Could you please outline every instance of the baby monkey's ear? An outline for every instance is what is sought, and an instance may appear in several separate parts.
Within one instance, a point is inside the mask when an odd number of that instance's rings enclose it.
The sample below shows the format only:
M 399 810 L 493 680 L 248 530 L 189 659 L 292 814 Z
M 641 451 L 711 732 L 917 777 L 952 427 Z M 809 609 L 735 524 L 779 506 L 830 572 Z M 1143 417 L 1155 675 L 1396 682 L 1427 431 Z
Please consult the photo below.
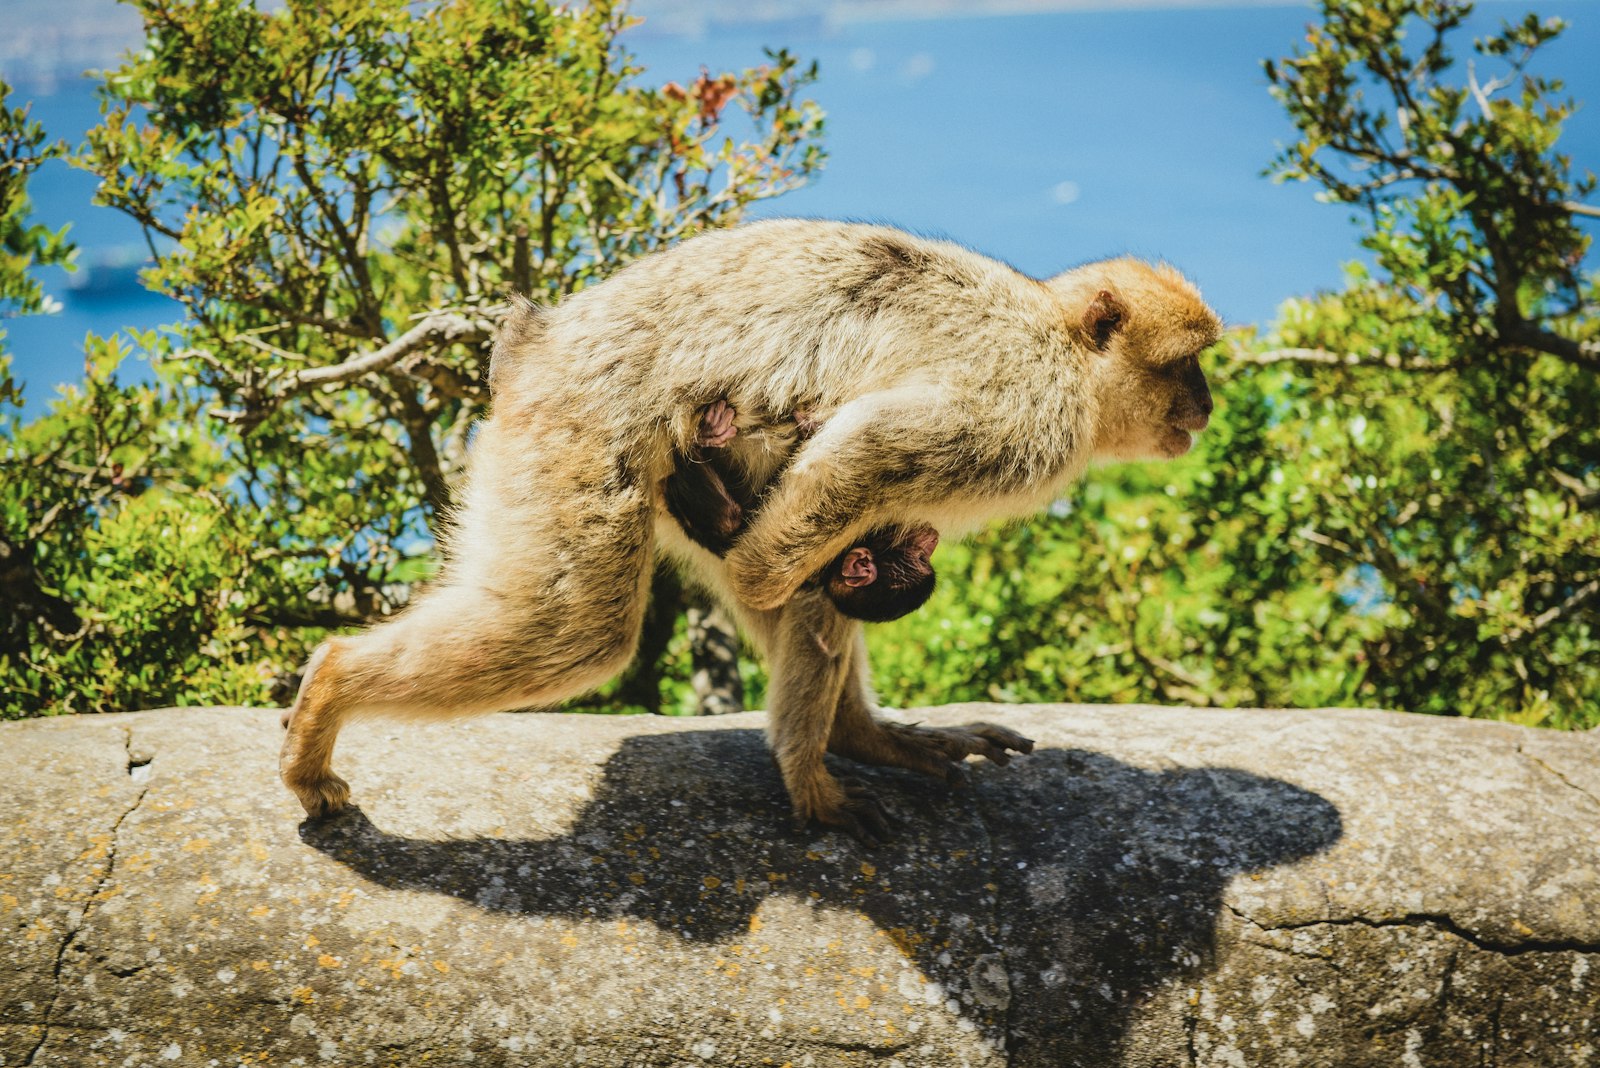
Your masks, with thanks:
M 876 581 L 878 574 L 875 560 L 872 551 L 862 546 L 852 547 L 841 559 L 839 575 L 845 585 L 854 588 L 870 585 Z
M 1081 322 L 1082 329 L 1097 351 L 1104 351 L 1115 332 L 1124 324 L 1126 317 L 1125 305 L 1109 290 L 1101 289 L 1085 309 Z

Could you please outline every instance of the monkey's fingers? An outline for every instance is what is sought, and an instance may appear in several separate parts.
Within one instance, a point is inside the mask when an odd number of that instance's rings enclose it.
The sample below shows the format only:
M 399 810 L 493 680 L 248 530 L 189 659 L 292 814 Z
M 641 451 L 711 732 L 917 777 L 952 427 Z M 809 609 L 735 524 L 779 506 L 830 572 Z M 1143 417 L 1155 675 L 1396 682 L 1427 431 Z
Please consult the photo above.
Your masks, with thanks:
M 966 730 L 982 744 L 972 750 L 973 754 L 981 756 L 998 765 L 1004 766 L 1010 762 L 1010 752 L 1025 754 L 1033 752 L 1034 742 L 1016 732 L 992 724 L 976 723 L 967 726 Z
M 718 448 L 725 446 L 734 439 L 738 431 L 735 425 L 736 411 L 725 399 L 720 399 L 707 407 L 701 414 L 700 428 L 697 440 L 701 447 Z

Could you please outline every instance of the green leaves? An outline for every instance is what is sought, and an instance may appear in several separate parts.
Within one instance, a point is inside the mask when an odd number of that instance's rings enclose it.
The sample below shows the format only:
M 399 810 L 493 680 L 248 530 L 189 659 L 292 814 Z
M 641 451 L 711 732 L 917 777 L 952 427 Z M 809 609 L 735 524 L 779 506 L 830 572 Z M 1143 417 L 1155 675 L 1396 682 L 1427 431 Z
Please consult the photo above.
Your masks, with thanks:
M 59 142 L 46 143 L 46 133 L 38 122 L 29 118 L 28 107 L 12 107 L 9 103 L 10 85 L 0 78 L 0 318 L 48 310 L 49 301 L 31 270 L 51 264 L 70 265 L 75 250 L 66 237 L 67 227 L 54 231 L 30 220 L 31 208 L 26 186 L 31 175 L 42 163 L 65 154 L 65 147 Z M 0 392 L 9 384 L 9 379 L 0 379 Z

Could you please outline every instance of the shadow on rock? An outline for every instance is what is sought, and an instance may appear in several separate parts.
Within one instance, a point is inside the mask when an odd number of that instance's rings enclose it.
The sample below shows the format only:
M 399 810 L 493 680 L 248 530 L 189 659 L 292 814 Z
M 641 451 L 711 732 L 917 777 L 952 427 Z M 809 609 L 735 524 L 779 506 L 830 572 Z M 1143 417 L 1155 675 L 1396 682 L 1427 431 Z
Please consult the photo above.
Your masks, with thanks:
M 1322 797 L 1283 781 L 1228 768 L 1141 769 L 1089 750 L 1042 749 L 1004 769 L 975 766 L 972 787 L 953 792 L 905 773 L 849 767 L 850 774 L 870 780 L 905 822 L 899 841 L 869 853 L 842 837 L 792 830 L 786 796 L 758 731 L 712 730 L 629 737 L 605 766 L 603 780 L 566 835 L 547 839 L 420 840 L 385 833 L 356 808 L 326 823 L 301 825 L 304 841 L 381 886 L 452 895 L 485 909 L 534 916 L 643 920 L 687 940 L 709 942 L 740 937 L 763 902 L 779 896 L 866 915 L 1022 1064 L 1116 1064 L 1134 1013 L 1161 985 L 1205 972 L 1212 958 L 1222 893 L 1232 877 L 1297 860 L 1330 847 L 1342 834 L 1338 811 Z

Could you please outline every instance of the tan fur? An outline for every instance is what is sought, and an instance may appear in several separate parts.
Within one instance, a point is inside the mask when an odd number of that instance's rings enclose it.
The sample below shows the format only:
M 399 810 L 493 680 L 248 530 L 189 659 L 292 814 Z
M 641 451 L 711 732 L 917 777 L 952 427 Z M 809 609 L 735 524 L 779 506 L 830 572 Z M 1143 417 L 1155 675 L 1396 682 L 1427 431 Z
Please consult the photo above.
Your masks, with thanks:
M 873 226 L 784 219 L 706 235 L 637 262 L 553 308 L 517 305 L 493 353 L 494 412 L 480 431 L 440 579 L 401 616 L 319 650 L 293 710 L 283 756 L 284 779 L 314 816 L 339 809 L 346 791 L 331 769 L 333 742 L 346 719 L 373 711 L 434 718 L 559 701 L 605 681 L 632 657 L 657 542 L 729 603 L 772 664 L 771 740 L 798 816 L 872 835 L 873 801 L 835 781 L 821 763 L 824 750 L 949 777 L 952 762 L 973 753 L 1000 760 L 1027 741 L 994 728 L 936 732 L 881 723 L 874 717 L 859 626 L 800 585 L 867 530 L 888 523 L 928 524 L 947 534 L 1038 509 L 1098 459 L 1176 454 L 1205 420 L 1195 406 L 1193 357 L 1219 334 L 1218 319 L 1177 271 L 1126 259 L 1090 264 L 1042 283 L 962 247 Z M 723 397 L 740 413 L 730 455 L 757 487 L 773 482 L 749 528 L 724 562 L 688 541 L 660 505 L 660 483 L 697 434 L 699 411 Z M 813 438 L 794 432 L 796 413 L 822 426 Z M 1098 321 L 1094 310 L 1108 305 L 1126 314 Z

